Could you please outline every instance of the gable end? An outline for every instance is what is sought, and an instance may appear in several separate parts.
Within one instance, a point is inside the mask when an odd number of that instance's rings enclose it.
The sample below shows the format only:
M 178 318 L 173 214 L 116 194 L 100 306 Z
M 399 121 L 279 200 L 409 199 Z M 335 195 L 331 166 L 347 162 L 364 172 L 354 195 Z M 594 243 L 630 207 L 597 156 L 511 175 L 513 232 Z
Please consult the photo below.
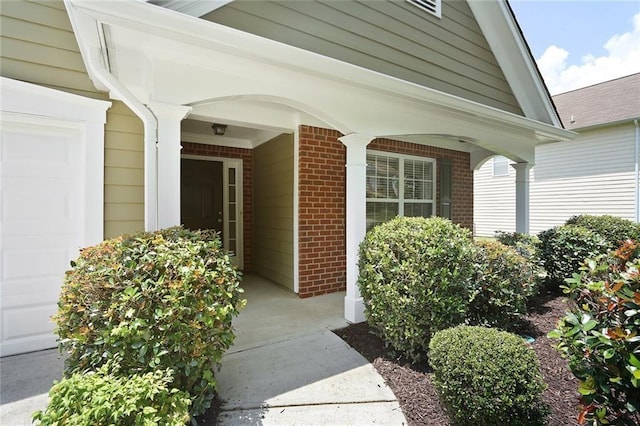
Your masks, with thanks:
M 202 17 L 204 19 L 336 59 L 462 98 L 521 115 L 522 111 L 486 39 L 466 1 L 442 2 L 441 18 L 425 12 L 406 0 L 397 1 L 264 1 L 234 1 Z

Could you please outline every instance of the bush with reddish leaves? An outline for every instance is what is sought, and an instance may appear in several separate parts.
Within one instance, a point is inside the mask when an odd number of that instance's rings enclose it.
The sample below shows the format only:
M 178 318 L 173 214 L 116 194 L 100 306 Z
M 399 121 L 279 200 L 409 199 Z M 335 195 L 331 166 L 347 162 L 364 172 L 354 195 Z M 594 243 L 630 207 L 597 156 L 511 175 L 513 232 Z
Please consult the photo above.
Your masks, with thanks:
M 581 381 L 578 390 L 581 395 L 581 411 L 578 419 L 582 425 L 586 422 L 592 425 L 610 424 L 621 425 L 640 425 L 640 245 L 628 240 L 616 251 L 586 261 L 578 273 L 567 279 L 563 289 L 570 297 L 570 312 L 559 321 L 557 328 L 548 335 L 561 341 L 557 347 L 563 355 L 568 357 L 570 370 Z

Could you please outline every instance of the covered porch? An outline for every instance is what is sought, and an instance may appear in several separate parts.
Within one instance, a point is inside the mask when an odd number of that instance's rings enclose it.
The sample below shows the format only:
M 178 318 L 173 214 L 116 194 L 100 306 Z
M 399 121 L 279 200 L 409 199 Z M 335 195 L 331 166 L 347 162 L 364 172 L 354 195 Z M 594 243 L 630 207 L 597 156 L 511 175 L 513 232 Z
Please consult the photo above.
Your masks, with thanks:
M 344 317 L 351 322 L 364 321 L 364 308 L 357 286 L 358 246 L 366 232 L 366 205 L 367 149 L 376 139 L 462 153 L 466 156 L 467 171 L 475 168 L 495 154 L 505 155 L 518 163 L 517 213 L 520 232 L 526 232 L 528 225 L 528 169 L 534 162 L 534 145 L 568 138 L 567 132 L 538 120 L 507 112 L 227 27 L 138 2 L 103 3 L 67 0 L 67 7 L 89 74 L 97 87 L 109 91 L 112 97 L 123 101 L 141 118 L 145 126 L 145 227 L 150 230 L 176 225 L 181 222 L 181 159 L 184 155 L 184 119 L 201 126 L 222 123 L 233 129 L 249 129 L 259 135 L 254 138 L 224 138 L 197 140 L 203 136 L 193 131 L 192 142 L 225 149 L 257 151 L 266 138 L 291 135 L 291 247 L 293 290 L 299 293 L 316 284 L 304 282 L 302 268 L 315 262 L 311 257 L 305 265 L 303 251 L 325 244 L 325 239 L 305 244 L 301 187 L 326 180 L 324 175 L 305 180 L 301 156 L 303 141 L 310 136 L 303 128 L 321 129 L 312 136 L 340 142 L 340 148 L 330 147 L 344 174 L 344 181 L 335 181 L 344 188 L 324 209 L 336 208 L 335 226 L 342 227 L 335 248 L 345 254 L 336 255 L 332 266 L 337 274 L 346 274 L 346 293 L 344 299 Z M 241 209 L 245 227 L 251 218 Z M 247 260 L 247 246 L 242 255 Z M 316 275 L 306 275 L 312 281 Z

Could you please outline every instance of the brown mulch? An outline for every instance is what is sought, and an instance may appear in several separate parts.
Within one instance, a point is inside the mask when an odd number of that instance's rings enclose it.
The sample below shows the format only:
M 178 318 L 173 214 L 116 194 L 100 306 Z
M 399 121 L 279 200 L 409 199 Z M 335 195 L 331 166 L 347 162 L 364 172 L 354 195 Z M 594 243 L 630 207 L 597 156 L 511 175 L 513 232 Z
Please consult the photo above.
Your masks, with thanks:
M 450 424 L 445 410 L 440 403 L 431 379 L 431 372 L 427 364 L 415 365 L 401 358 L 396 358 L 378 337 L 374 335 L 366 323 L 352 325 L 334 332 L 370 361 L 392 390 L 398 399 L 409 426 L 418 425 L 440 426 Z M 545 293 L 530 302 L 529 313 L 520 326 L 523 334 L 532 336 L 536 339 L 532 345 L 540 361 L 542 373 L 548 387 L 542 397 L 552 412 L 547 423 L 551 426 L 579 425 L 576 420 L 578 395 L 577 390 L 578 383 L 568 368 L 567 363 L 552 346 L 553 342 L 545 335 L 554 328 L 558 319 L 566 313 L 565 297 Z

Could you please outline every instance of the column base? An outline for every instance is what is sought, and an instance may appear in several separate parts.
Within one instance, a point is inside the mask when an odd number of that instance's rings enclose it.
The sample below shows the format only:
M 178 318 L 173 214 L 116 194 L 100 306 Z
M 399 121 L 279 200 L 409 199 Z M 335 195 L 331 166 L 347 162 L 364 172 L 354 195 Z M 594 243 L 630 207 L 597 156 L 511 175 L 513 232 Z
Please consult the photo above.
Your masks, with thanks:
M 364 303 L 362 297 L 354 298 L 345 295 L 344 303 L 345 301 L 344 308 L 344 315 L 346 320 L 352 323 L 360 323 L 366 321 L 365 314 L 364 315 L 365 310 Z

